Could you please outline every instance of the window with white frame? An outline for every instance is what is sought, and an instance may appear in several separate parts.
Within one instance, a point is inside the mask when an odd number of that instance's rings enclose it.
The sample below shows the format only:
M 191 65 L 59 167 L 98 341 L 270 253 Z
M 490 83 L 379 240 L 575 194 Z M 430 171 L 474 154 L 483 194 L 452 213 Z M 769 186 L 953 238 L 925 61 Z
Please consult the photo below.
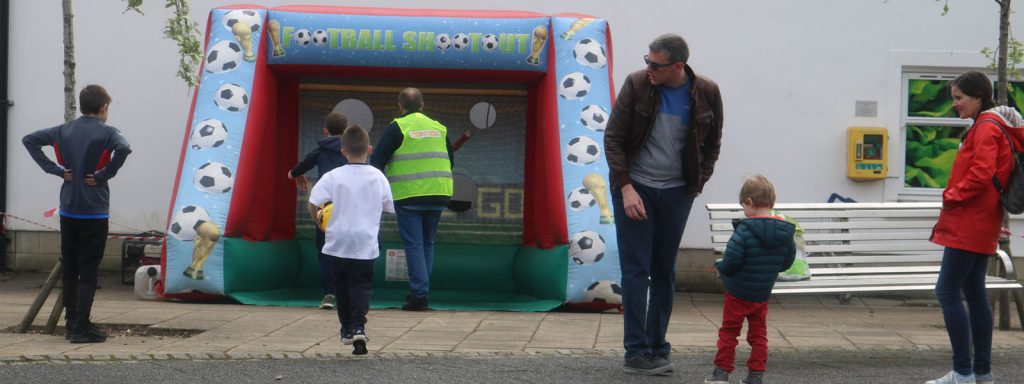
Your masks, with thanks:
M 932 195 L 938 198 L 946 186 L 952 166 L 961 142 L 960 136 L 971 124 L 973 120 L 960 119 L 953 110 L 949 85 L 960 73 L 905 73 L 903 77 L 903 105 L 901 139 L 903 150 L 903 172 L 901 176 L 904 194 L 919 195 Z M 1020 110 L 1024 103 L 1024 82 L 1010 81 L 1008 103 Z M 995 79 L 994 74 L 989 74 L 990 78 Z

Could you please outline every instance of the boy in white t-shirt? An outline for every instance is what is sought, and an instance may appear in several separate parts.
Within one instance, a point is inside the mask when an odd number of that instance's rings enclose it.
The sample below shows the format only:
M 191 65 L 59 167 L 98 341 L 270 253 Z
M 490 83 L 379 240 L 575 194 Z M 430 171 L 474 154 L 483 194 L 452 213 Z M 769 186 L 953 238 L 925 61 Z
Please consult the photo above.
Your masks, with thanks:
M 367 157 L 372 150 L 367 132 L 357 124 L 347 128 L 341 136 L 342 146 L 341 152 L 347 159 L 348 163 L 327 173 L 317 181 L 310 194 L 309 201 L 309 211 L 319 226 L 319 207 L 331 201 L 333 207 L 325 229 L 326 238 L 322 253 L 333 257 L 333 271 L 339 320 L 341 324 L 341 337 L 343 345 L 353 345 L 353 354 L 360 355 L 367 353 L 365 327 L 371 294 L 375 260 L 379 254 L 378 243 L 378 234 L 382 212 L 394 213 L 393 201 L 389 182 L 382 172 L 367 163 Z

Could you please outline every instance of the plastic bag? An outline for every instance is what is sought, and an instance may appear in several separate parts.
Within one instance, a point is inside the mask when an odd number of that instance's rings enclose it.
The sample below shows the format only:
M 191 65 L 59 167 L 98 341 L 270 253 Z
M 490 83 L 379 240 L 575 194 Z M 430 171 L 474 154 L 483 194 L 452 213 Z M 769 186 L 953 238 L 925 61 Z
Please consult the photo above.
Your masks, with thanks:
M 796 247 L 796 253 L 794 261 L 791 267 L 778 275 L 777 280 L 782 281 L 797 281 L 810 279 L 812 275 L 806 256 L 806 244 L 803 237 L 804 231 L 800 224 L 793 218 L 787 216 L 776 210 L 772 210 L 771 214 L 776 217 L 791 223 L 795 225 L 794 240 Z

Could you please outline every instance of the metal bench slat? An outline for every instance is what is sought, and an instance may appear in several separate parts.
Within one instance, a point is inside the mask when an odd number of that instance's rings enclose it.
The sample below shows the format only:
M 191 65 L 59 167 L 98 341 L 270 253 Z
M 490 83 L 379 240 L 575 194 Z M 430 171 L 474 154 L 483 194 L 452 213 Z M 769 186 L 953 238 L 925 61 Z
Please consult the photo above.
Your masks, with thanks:
M 932 266 L 892 266 L 870 267 L 823 267 L 811 268 L 812 275 L 840 274 L 845 275 L 868 274 L 883 274 L 906 273 L 920 273 L 927 272 L 936 273 L 940 270 L 938 265 Z
M 835 252 L 882 252 L 905 251 L 941 251 L 942 247 L 936 244 L 923 242 L 903 242 L 887 244 L 873 243 L 865 244 L 861 243 L 828 245 L 807 245 L 806 250 L 808 252 L 822 253 Z
M 856 252 L 881 252 L 904 251 L 933 251 L 940 252 L 942 247 L 932 243 L 925 243 L 920 243 L 864 244 L 847 244 L 825 245 L 807 245 L 806 251 L 814 253 L 833 253 Z M 725 246 L 714 247 L 715 252 L 720 254 L 724 253 Z
M 813 254 L 807 255 L 807 262 L 812 265 L 833 264 L 854 264 L 877 263 L 925 263 L 932 262 L 936 263 L 941 262 L 942 255 L 939 253 L 931 253 L 927 254 L 915 255 L 895 254 L 832 256 L 820 256 Z
M 941 203 L 937 202 L 891 202 L 887 203 L 779 203 L 775 204 L 774 208 L 780 211 L 791 210 L 823 210 L 827 211 L 842 210 L 860 210 L 875 209 L 904 210 L 927 209 L 933 209 L 937 210 L 941 208 Z M 738 203 L 722 203 L 717 204 L 706 204 L 707 211 L 738 210 L 743 210 Z
M 814 279 L 796 282 L 777 282 L 772 293 L 830 293 L 869 292 L 915 290 L 934 290 L 936 277 L 895 281 L 888 279 L 883 279 L 876 281 L 861 279 L 844 281 L 840 280 L 827 281 Z M 1015 281 L 998 278 L 986 279 L 986 289 L 1019 289 L 1023 286 Z
M 876 240 L 885 241 L 908 240 L 918 240 L 927 239 L 930 234 L 930 232 L 903 232 L 891 233 L 875 232 L 867 233 L 863 232 L 857 233 L 805 233 L 802 238 L 809 243 L 813 242 L 832 241 L 857 241 Z M 728 234 L 712 234 L 712 243 L 727 243 L 732 233 Z
M 834 221 L 826 222 L 800 221 L 801 226 L 807 231 L 820 230 L 840 230 L 863 229 L 931 229 L 935 224 L 935 220 L 916 220 L 898 221 L 895 220 L 891 221 Z M 712 232 L 728 231 L 732 232 L 733 228 L 731 222 L 718 222 L 710 224 Z
M 799 219 L 804 219 L 808 218 L 819 219 L 865 218 L 927 218 L 938 217 L 938 210 L 882 210 L 814 211 L 784 210 L 778 209 L 787 216 Z M 708 213 L 711 220 L 723 220 L 741 218 L 746 217 L 742 211 L 713 211 Z

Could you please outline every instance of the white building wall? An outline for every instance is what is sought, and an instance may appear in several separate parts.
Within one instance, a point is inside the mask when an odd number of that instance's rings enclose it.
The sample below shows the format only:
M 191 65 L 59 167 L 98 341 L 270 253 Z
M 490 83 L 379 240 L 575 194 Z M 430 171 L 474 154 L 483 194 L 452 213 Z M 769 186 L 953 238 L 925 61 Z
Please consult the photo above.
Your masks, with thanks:
M 296 2 L 250 0 L 269 7 L 292 4 L 315 4 L 371 7 L 523 10 L 549 14 L 584 13 L 608 19 L 612 30 L 616 89 L 629 72 L 641 68 L 648 41 L 662 33 L 674 32 L 686 37 L 692 50 L 690 66 L 719 83 L 724 98 L 725 128 L 721 157 L 714 176 L 694 206 L 682 247 L 706 248 L 710 245 L 704 203 L 736 202 L 739 185 L 747 174 L 763 173 L 775 183 L 780 202 L 823 202 L 833 191 L 863 202 L 897 200 L 901 180 L 854 182 L 845 177 L 845 133 L 848 126 L 882 126 L 890 129 L 890 178 L 901 175 L 901 74 L 906 66 L 961 69 L 983 67 L 988 63 L 977 51 L 997 45 L 998 7 L 994 2 L 953 2 L 950 14 L 940 16 L 942 5 L 931 0 L 813 1 L 588 1 L 523 0 L 515 2 L 448 0 L 429 3 L 405 0 L 347 2 L 309 0 Z M 112 233 L 164 228 L 192 94 L 175 75 L 178 58 L 175 43 L 162 37 L 161 27 L 169 14 L 160 1 L 146 1 L 143 15 L 123 14 L 124 1 L 78 1 L 74 2 L 78 87 L 95 82 L 104 85 L 114 98 L 109 123 L 121 129 L 135 151 L 112 183 Z M 56 218 L 42 219 L 41 212 L 57 206 L 59 180 L 40 171 L 24 150 L 19 139 L 31 131 L 59 124 L 63 114 L 60 2 L 18 1 L 11 2 L 10 97 L 16 104 L 10 111 L 7 201 L 10 213 L 57 226 Z M 192 15 L 204 32 L 209 9 L 236 1 L 191 1 Z M 878 116 L 870 119 L 853 116 L 856 100 L 878 101 Z M 9 226 L 15 230 L 38 230 L 34 225 L 10 219 Z M 1013 24 L 1024 22 L 1024 14 L 1013 14 Z

